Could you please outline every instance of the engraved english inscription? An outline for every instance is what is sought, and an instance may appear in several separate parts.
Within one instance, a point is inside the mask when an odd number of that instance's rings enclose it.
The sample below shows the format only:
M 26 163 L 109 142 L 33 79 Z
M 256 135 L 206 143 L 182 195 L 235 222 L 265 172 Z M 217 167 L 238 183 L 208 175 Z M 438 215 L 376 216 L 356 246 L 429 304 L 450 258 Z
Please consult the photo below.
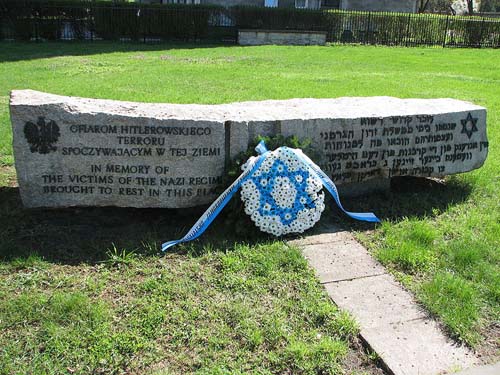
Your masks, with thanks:
M 217 166 L 222 164 L 223 156 L 219 145 L 223 134 L 212 126 L 204 124 L 185 127 L 165 124 L 147 126 L 125 125 L 70 124 L 61 127 L 61 146 L 55 151 L 64 160 L 78 161 L 79 169 L 64 167 L 56 173 L 52 171 L 40 175 L 40 190 L 43 195 L 67 197 L 71 200 L 71 196 L 91 196 L 95 199 L 110 197 L 146 201 L 153 205 L 160 202 L 170 201 L 181 207 L 184 201 L 206 202 L 216 198 L 215 188 L 221 184 L 223 170 Z M 200 169 L 201 164 L 206 168 Z

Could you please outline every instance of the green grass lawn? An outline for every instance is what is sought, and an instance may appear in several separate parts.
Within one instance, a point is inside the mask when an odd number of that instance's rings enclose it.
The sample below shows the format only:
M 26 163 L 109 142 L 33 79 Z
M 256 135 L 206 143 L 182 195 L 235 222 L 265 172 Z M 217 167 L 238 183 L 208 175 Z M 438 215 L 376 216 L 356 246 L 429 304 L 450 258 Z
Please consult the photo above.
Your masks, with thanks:
M 2 259 L 0 273 L 0 373 L 27 372 L 28 367 L 35 373 L 91 373 L 157 372 L 164 367 L 171 373 L 195 372 L 216 374 L 245 372 L 276 373 L 335 373 L 343 371 L 376 371 L 352 345 L 355 328 L 351 320 L 330 304 L 297 251 L 279 242 L 241 237 L 252 245 L 233 242 L 232 228 L 220 222 L 203 238 L 204 244 L 187 246 L 166 257 L 158 257 L 158 241 L 175 238 L 195 220 L 198 213 L 178 219 L 181 213 L 165 210 L 84 209 L 23 212 L 14 183 L 8 99 L 9 90 L 29 88 L 58 94 L 148 102 L 219 103 L 247 100 L 378 95 L 425 98 L 448 97 L 471 101 L 488 108 L 488 133 L 491 153 L 480 170 L 446 179 L 445 183 L 398 183 L 393 191 L 344 202 L 347 209 L 375 211 L 384 222 L 375 228 L 351 222 L 335 212 L 324 213 L 353 231 L 447 328 L 451 335 L 474 347 L 489 360 L 498 359 L 500 307 L 500 205 L 498 195 L 500 180 L 500 75 L 498 50 L 405 48 L 354 46 L 310 47 L 205 47 L 185 45 L 96 44 L 0 44 L 0 251 Z M 220 239 L 210 246 L 211 237 Z

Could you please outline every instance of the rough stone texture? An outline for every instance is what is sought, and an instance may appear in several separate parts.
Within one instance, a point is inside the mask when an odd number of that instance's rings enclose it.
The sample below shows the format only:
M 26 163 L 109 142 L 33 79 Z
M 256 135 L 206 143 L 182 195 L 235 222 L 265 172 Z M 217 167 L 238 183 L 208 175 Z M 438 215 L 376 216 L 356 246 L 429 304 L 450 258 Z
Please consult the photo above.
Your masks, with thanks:
M 188 207 L 210 203 L 217 197 L 215 187 L 220 184 L 228 161 L 251 144 L 258 135 L 292 135 L 311 139 L 317 155 L 312 157 L 345 193 L 355 191 L 353 185 L 371 181 L 379 186 L 387 186 L 389 177 L 401 175 L 437 177 L 468 171 L 480 167 L 486 158 L 488 147 L 486 135 L 486 109 L 470 103 L 451 99 L 399 99 L 387 97 L 325 99 L 300 99 L 209 105 L 155 104 L 89 99 L 59 96 L 28 90 L 12 91 L 10 104 L 16 164 L 22 200 L 27 207 L 100 206 L 165 207 Z
M 326 45 L 326 32 L 300 31 L 301 32 L 286 30 L 288 31 L 268 30 L 238 30 L 238 44 L 246 46 L 259 45 Z
M 157 105 L 62 97 L 30 91 L 14 91 L 11 97 L 11 117 L 13 125 L 15 158 L 20 190 L 23 202 L 27 207 L 49 207 L 82 205 L 103 206 L 160 207 L 186 207 L 209 203 L 218 196 L 214 190 L 222 181 L 225 159 L 225 127 L 223 114 L 206 106 Z M 39 143 L 41 134 L 49 135 L 44 142 Z M 59 136 L 52 130 L 54 121 L 58 129 Z M 160 131 L 161 135 L 146 134 Z
M 350 312 L 360 325 L 360 334 L 363 340 L 380 356 L 381 360 L 390 373 L 396 375 L 439 375 L 467 368 L 477 363 L 477 358 L 467 348 L 459 346 L 445 335 L 434 321 L 428 318 L 426 313 L 414 300 L 411 294 L 405 291 L 383 267 L 370 257 L 366 249 L 354 240 L 351 234 L 334 227 L 326 227 L 322 233 L 289 242 L 293 245 L 302 247 L 304 255 L 323 283 L 328 294 L 339 307 Z

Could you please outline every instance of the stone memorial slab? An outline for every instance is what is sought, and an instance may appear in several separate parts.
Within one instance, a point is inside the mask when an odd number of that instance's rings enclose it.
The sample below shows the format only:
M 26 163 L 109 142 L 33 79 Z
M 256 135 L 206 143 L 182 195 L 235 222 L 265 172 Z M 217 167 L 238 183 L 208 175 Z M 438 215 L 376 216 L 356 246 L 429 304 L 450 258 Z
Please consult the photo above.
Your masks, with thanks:
M 221 184 L 227 163 L 260 135 L 295 135 L 302 139 L 311 139 L 319 157 L 315 160 L 336 184 L 349 184 L 402 175 L 434 177 L 469 171 L 482 165 L 487 156 L 486 109 L 467 102 L 449 99 L 401 99 L 385 97 L 325 99 L 299 99 L 236 103 L 219 105 L 169 104 L 150 104 L 59 96 L 30 90 L 18 90 L 11 93 L 10 106 L 16 167 L 23 204 L 28 207 L 105 206 L 180 208 L 208 204 L 217 198 L 216 187 Z
M 300 139 L 310 139 L 319 156 L 315 161 L 332 179 L 335 183 L 340 185 L 396 176 L 442 177 L 479 168 L 487 158 L 488 144 L 486 130 L 486 109 L 468 102 L 451 99 L 401 99 L 389 97 L 369 97 L 364 98 L 312 99 L 297 99 L 246 103 L 234 117 L 249 124 L 257 123 L 259 130 L 266 130 L 266 135 L 281 134 L 285 136 L 295 135 Z M 256 134 L 250 125 L 249 134 Z
M 223 112 L 211 106 L 188 106 L 132 103 L 113 101 L 64 97 L 27 90 L 12 92 L 10 105 L 14 140 L 15 160 L 21 195 L 24 205 L 30 207 L 99 206 L 154 207 L 188 207 L 210 203 L 218 196 L 214 189 L 221 184 L 224 171 L 226 135 Z

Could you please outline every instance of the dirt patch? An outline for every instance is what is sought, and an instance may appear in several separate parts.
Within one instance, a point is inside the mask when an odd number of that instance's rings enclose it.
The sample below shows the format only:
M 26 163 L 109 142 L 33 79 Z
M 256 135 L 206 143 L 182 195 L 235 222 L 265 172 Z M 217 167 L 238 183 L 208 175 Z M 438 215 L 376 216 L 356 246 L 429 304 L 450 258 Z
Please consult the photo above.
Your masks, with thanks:
M 353 350 L 349 351 L 341 366 L 345 369 L 347 374 L 352 374 L 381 375 L 385 374 L 384 370 L 380 366 L 379 360 L 377 355 L 368 351 L 362 344 L 361 340 L 357 337 L 351 340 L 351 347 Z
M 17 180 L 15 168 L 12 166 L 0 165 L 0 188 L 4 186 L 9 187 L 17 187 Z
M 487 364 L 494 363 L 498 361 L 500 357 L 500 323 L 493 322 L 491 325 L 486 328 L 482 334 L 485 339 L 483 343 L 476 349 L 476 355 L 480 358 L 482 364 Z

